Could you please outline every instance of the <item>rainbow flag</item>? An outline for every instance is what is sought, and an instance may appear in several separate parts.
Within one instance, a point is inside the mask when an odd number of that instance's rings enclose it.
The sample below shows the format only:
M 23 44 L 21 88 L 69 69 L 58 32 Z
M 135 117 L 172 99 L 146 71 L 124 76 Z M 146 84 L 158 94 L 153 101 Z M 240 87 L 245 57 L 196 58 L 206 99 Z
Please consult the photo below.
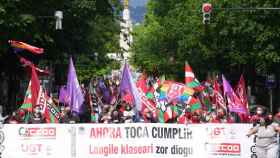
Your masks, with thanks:
M 161 84 L 160 93 L 160 98 L 163 99 L 165 99 L 164 98 L 170 102 L 173 101 L 183 102 L 187 100 L 190 95 L 191 97 L 194 93 L 194 91 L 193 89 L 188 87 L 183 84 L 177 82 L 169 81 L 164 81 L 162 85 Z

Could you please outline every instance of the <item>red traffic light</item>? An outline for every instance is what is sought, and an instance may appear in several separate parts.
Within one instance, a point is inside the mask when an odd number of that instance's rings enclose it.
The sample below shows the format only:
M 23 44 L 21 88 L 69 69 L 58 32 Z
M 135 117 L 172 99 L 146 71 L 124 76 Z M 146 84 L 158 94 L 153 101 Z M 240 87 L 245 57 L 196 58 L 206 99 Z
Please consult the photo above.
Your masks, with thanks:
M 212 10 L 212 5 L 209 3 L 204 3 L 202 7 L 202 12 L 205 13 L 210 13 Z

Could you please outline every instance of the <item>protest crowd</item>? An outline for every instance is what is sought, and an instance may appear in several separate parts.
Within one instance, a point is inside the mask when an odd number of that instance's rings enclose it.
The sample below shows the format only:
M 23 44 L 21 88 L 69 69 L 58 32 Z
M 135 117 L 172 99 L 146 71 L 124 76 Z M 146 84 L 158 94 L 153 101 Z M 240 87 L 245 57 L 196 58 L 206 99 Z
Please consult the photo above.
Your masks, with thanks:
M 177 123 L 181 124 L 204 123 L 258 123 L 261 118 L 268 118 L 279 123 L 280 117 L 280 112 L 274 116 L 266 111 L 266 107 L 260 106 L 250 112 L 245 82 L 242 74 L 238 84 L 234 90 L 223 74 L 203 82 L 199 82 L 189 64 L 185 62 L 185 83 L 181 83 L 163 78 L 157 75 L 150 76 L 143 72 L 135 72 L 131 70 L 127 62 L 124 63 L 121 71 L 106 77 L 93 77 L 89 82 L 80 84 L 77 78 L 75 68 L 72 59 L 70 57 L 67 84 L 59 88 L 59 96 L 53 97 L 48 93 L 46 88 L 40 85 L 40 75 L 45 72 L 29 61 L 18 54 L 19 60 L 29 71 L 31 77 L 24 100 L 17 110 L 12 113 L 6 121 L 6 123 L 131 123 L 135 122 L 152 123 Z M 25 49 L 34 53 L 41 53 L 41 49 L 29 45 L 22 42 L 11 41 L 11 46 L 20 49 Z

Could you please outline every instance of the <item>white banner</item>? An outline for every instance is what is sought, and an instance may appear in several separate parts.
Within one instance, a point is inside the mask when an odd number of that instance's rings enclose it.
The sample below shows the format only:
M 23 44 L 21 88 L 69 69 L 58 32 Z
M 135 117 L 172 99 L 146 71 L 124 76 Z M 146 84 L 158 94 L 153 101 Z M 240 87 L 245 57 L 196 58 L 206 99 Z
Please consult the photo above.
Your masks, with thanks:
M 32 124 L 28 125 L 24 124 L 5 124 L 3 129 L 4 133 L 4 150 L 2 154 L 2 158 L 59 158 L 57 157 L 64 158 L 71 158 L 71 128 L 69 125 L 57 124 Z
M 103 158 L 137 158 L 141 157 L 150 158 L 206 158 L 249 158 L 254 154 L 253 139 L 245 137 L 251 126 L 250 124 L 195 124 L 186 126 L 178 124 L 154 124 L 134 123 L 132 124 L 36 124 L 25 125 L 21 124 L 5 124 L 3 130 L 5 138 L 3 144 L 4 148 L 2 154 L 2 158 L 58 158 L 86 158 L 90 157 Z
M 200 125 L 199 125 L 201 129 L 203 129 L 202 133 L 200 134 L 206 134 L 206 138 L 204 140 L 204 154 L 205 152 L 207 158 L 250 158 L 253 153 L 251 153 L 251 150 L 254 144 L 253 143 L 253 136 L 249 139 L 246 135 L 251 127 L 252 127 L 252 125 L 246 124 L 207 124 L 206 126 Z
M 184 125 L 172 124 L 128 124 L 116 125 L 97 124 L 95 125 L 79 125 L 78 129 L 77 136 L 80 140 L 77 140 L 77 146 L 80 147 L 77 151 L 78 158 L 91 157 L 96 157 L 101 158 L 106 157 L 115 158 L 123 157 L 121 158 L 130 157 L 138 157 L 153 158 L 158 157 L 162 158 L 164 157 L 168 158 L 173 157 L 193 157 L 197 158 L 201 156 L 201 152 L 196 152 L 195 149 L 200 148 L 201 142 L 200 136 L 195 134 L 199 131 L 199 128 L 195 128 L 188 127 Z

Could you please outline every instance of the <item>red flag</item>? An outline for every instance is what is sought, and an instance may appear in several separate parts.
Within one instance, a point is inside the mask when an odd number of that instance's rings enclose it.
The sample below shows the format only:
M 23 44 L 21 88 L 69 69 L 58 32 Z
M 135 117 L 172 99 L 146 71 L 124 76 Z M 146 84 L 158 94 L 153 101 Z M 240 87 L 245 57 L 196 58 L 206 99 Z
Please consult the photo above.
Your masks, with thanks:
M 246 89 L 245 81 L 243 75 L 241 75 L 239 82 L 236 89 L 236 93 L 239 98 L 241 102 L 244 106 L 245 107 L 246 107 L 248 111 L 249 108 L 247 96 Z
M 136 84 L 137 88 L 140 87 L 143 92 L 143 93 L 147 93 L 148 92 L 148 88 L 146 84 L 146 75 L 144 74 L 143 73 L 139 79 Z
M 40 82 L 37 75 L 34 65 L 32 65 L 31 68 L 32 71 L 31 76 L 31 86 L 32 100 L 31 98 L 32 103 L 32 107 L 36 106 L 37 99 L 39 94 L 40 86 Z
M 20 61 L 23 67 L 30 68 L 31 68 L 32 65 L 34 65 L 35 69 L 39 75 L 48 75 L 51 73 L 47 70 L 43 70 L 37 67 L 30 61 L 26 59 L 25 58 L 18 55 Z
M 213 87 L 214 89 L 214 102 L 217 106 L 218 107 L 225 109 L 226 109 L 225 103 L 224 100 L 224 96 L 223 98 L 222 93 L 220 89 L 220 86 L 217 80 L 215 80 L 214 83 Z
M 142 106 L 142 111 L 146 108 L 153 112 L 156 111 L 156 107 L 155 103 L 151 100 L 149 100 L 146 96 L 147 91 L 148 93 L 148 87 L 146 85 L 146 78 L 144 77 L 142 77 L 137 81 L 136 86 L 139 93 L 140 99 Z
M 40 106 L 43 110 L 43 112 L 46 107 L 46 105 L 47 101 L 45 92 L 44 92 L 42 87 L 40 85 L 40 87 L 37 100 L 36 105 L 36 106 Z
M 44 49 L 43 48 L 39 48 L 25 43 L 23 42 L 11 40 L 9 40 L 10 45 L 14 48 L 16 49 L 25 50 L 32 52 L 32 53 L 37 55 L 40 54 L 44 53 Z
M 246 88 L 245 81 L 243 75 L 243 73 L 240 78 L 239 82 L 235 91 L 237 96 L 238 96 L 241 102 L 245 108 L 247 113 L 243 114 L 239 114 L 240 118 L 242 122 L 246 122 L 248 121 L 249 111 L 249 106 L 247 97 Z

